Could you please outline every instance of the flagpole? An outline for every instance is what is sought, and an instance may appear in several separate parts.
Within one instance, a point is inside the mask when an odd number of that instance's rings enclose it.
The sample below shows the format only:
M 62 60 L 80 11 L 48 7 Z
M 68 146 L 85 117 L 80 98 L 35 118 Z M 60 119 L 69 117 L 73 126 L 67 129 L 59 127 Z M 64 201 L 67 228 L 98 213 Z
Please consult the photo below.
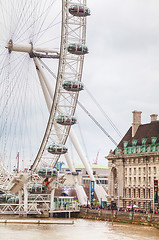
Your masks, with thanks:
M 17 158 L 17 174 L 19 171 L 19 153 L 18 151 Z

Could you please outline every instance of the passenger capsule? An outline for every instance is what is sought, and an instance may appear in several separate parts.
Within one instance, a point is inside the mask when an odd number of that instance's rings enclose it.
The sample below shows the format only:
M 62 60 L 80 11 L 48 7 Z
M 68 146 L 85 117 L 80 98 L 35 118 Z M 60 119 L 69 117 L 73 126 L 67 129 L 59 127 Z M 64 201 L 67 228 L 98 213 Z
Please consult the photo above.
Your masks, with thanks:
M 41 168 L 40 170 L 39 168 L 38 175 L 44 178 L 51 178 L 57 176 L 57 170 L 54 168 Z
M 90 9 L 87 7 L 83 5 L 71 5 L 69 8 L 69 13 L 73 15 L 74 16 L 82 17 L 89 16 L 90 16 Z
M 75 117 L 74 116 L 66 115 L 58 115 L 56 118 L 56 122 L 62 125 L 72 125 L 76 124 L 77 121 Z
M 11 203 L 10 204 L 12 203 L 13 204 L 18 204 L 19 202 L 19 197 L 17 196 L 13 197 L 12 197 L 7 200 L 7 203 Z
M 30 184 L 27 189 L 28 189 L 28 192 L 34 194 L 39 194 L 47 192 L 46 191 L 46 187 L 41 184 Z
M 74 44 L 69 44 L 67 48 L 68 52 L 72 54 L 81 55 L 87 54 L 88 53 L 88 49 L 87 46 L 81 44 L 77 44 L 73 43 Z
M 7 194 L 3 193 L 5 194 L 0 194 L 0 202 L 7 202 L 8 200 L 9 199 L 14 196 L 12 195 L 14 194 Z
M 68 91 L 71 91 L 74 92 L 72 91 L 77 92 L 83 90 L 84 88 L 83 84 L 79 81 L 64 81 L 63 86 L 64 89 Z
M 49 146 L 47 150 L 48 150 L 49 153 L 56 154 L 65 154 L 67 151 L 68 150 L 66 146 L 61 144 L 53 144 Z

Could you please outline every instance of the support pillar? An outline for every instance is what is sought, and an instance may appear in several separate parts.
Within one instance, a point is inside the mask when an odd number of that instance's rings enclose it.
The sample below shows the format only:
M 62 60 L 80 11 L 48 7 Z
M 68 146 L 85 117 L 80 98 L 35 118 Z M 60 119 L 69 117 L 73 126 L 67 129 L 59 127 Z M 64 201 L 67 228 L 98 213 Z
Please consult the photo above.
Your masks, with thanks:
M 21 206 L 22 202 L 22 190 L 20 190 L 19 193 L 19 203 Z
M 27 184 L 24 184 L 24 211 L 27 217 L 28 207 L 28 197 Z
M 51 200 L 50 205 L 50 213 L 51 211 L 50 216 L 51 217 L 53 217 L 53 211 L 55 207 L 54 206 L 54 200 L 55 188 L 53 188 L 51 192 L 51 198 L 50 202 Z

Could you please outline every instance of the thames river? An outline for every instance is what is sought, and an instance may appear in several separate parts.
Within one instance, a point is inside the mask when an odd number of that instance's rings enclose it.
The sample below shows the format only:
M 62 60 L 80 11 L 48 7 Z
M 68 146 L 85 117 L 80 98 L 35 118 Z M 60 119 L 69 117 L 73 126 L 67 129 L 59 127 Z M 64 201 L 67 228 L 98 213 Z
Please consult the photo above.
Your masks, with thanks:
M 135 225 L 120 224 L 116 223 L 112 224 L 108 222 L 100 221 L 94 221 L 75 219 L 73 225 L 67 225 L 61 224 L 57 225 L 35 224 L 14 224 L 6 223 L 8 224 L 2 223 L 0 225 L 0 240 L 55 240 L 112 240 L 159 240 L 159 230 L 155 229 L 155 228 L 143 226 Z M 66 222 L 71 220 L 62 220 Z M 56 221 L 60 221 L 59 219 Z

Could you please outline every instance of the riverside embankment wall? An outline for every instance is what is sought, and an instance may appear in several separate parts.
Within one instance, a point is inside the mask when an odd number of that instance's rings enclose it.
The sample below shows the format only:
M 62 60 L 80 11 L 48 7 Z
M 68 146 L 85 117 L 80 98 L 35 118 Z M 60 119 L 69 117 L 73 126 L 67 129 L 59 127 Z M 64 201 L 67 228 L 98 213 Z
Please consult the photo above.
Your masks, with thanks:
M 159 228 L 159 215 L 155 214 L 148 214 L 133 212 L 134 213 L 130 212 L 114 211 L 114 214 L 111 213 L 111 211 L 101 209 L 103 210 L 98 210 L 83 208 L 78 215 L 79 218 L 92 219 L 97 220 L 101 220 L 118 222 L 136 224 L 149 225 Z

